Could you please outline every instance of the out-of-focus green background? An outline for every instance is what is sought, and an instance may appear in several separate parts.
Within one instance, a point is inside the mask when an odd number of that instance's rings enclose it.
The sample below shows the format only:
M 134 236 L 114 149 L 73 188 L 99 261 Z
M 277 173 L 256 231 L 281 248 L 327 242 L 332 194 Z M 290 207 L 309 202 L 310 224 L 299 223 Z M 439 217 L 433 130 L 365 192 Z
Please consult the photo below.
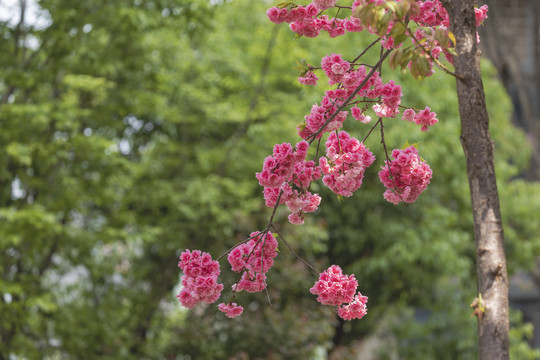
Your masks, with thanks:
M 210 251 L 214 258 L 267 223 L 270 214 L 254 175 L 276 142 L 298 142 L 295 127 L 328 86 L 302 87 L 296 81 L 295 61 L 303 58 L 315 65 L 331 51 L 352 59 L 372 40 L 361 34 L 349 34 L 340 38 L 295 39 L 285 25 L 275 26 L 266 19 L 265 9 L 276 4 L 270 1 L 146 0 L 68 0 L 0 1 L 0 105 L 0 359 L 402 359 L 476 359 L 476 320 L 469 305 L 476 296 L 473 229 L 465 165 L 459 138 L 459 124 L 454 79 L 441 73 L 420 83 L 384 68 L 382 74 L 404 86 L 404 103 L 419 108 L 429 105 L 441 121 L 427 133 L 400 119 L 386 121 L 386 142 L 393 147 L 420 141 L 420 153 L 433 169 L 432 183 L 415 204 L 395 206 L 384 201 L 377 173 L 383 158 L 377 133 L 366 142 L 379 159 L 366 173 L 363 186 L 354 196 L 338 203 L 335 195 L 321 187 L 322 207 L 300 227 L 288 224 L 286 209 L 277 212 L 277 224 L 296 252 L 321 269 L 335 262 L 356 275 L 363 293 L 369 297 L 369 314 L 361 321 L 339 322 L 333 309 L 321 307 L 308 291 L 316 279 L 283 245 L 268 278 L 271 307 L 265 294 L 243 294 L 237 299 L 246 309 L 241 317 L 230 320 L 212 306 L 201 305 L 190 311 L 180 307 L 176 298 L 179 282 L 178 255 L 186 248 Z M 488 63 L 484 67 L 486 93 L 495 143 L 496 163 L 510 272 L 532 271 L 540 251 L 540 184 L 520 180 L 531 153 L 525 135 L 510 123 L 511 104 Z M 512 311 L 512 358 L 533 359 L 540 355 L 527 345 L 533 330 L 518 311 Z M 369 127 L 348 120 L 346 130 L 363 138 Z M 234 278 L 224 261 L 221 268 L 226 297 Z M 25 4 L 25 18 L 21 21 L 21 4 Z

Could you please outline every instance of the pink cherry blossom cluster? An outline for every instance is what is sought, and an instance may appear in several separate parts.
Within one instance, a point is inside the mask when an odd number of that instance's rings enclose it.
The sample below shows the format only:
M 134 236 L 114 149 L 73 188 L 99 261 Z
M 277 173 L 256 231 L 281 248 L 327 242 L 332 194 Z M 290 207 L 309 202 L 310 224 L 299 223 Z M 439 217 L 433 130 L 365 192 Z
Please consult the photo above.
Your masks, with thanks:
M 295 165 L 298 162 L 304 161 L 309 147 L 308 143 L 304 141 L 298 143 L 294 150 L 289 143 L 276 144 L 273 149 L 273 155 L 268 157 L 264 160 L 262 172 L 256 173 L 256 177 L 259 181 L 259 184 L 264 187 L 278 187 L 290 179 L 293 173 Z
M 322 11 L 335 6 L 337 2 L 337 0 L 313 0 L 313 3 L 319 11 Z
M 234 248 L 228 255 L 228 260 L 231 265 L 233 271 L 238 272 L 243 272 L 242 276 L 239 282 L 233 286 L 233 290 L 237 292 L 244 290 L 248 292 L 260 292 L 266 288 L 266 274 L 272 266 L 277 255 L 277 250 L 278 244 L 272 233 L 268 232 L 264 234 L 257 232 L 251 233 L 249 241 Z
M 443 26 L 447 28 L 449 27 L 449 17 L 447 11 L 439 0 L 428 0 L 424 1 L 417 1 L 420 10 L 411 14 L 410 19 L 415 22 L 422 26 L 430 27 L 434 27 Z
M 307 71 L 304 75 L 298 78 L 298 81 L 303 85 L 309 85 L 313 86 L 316 85 L 316 84 L 319 79 L 312 71 Z
M 402 91 L 400 86 L 395 84 L 393 80 L 388 83 L 383 85 L 380 89 L 382 100 L 383 101 L 372 106 L 373 110 L 377 116 L 382 117 L 392 118 L 396 116 L 399 112 L 398 108 L 401 103 Z
M 340 54 L 331 53 L 333 54 L 325 56 L 321 60 L 321 68 L 325 73 L 329 79 L 328 83 L 331 85 L 336 84 L 342 84 L 343 89 L 337 89 L 342 91 L 335 94 L 334 98 L 346 98 L 363 82 L 367 75 L 366 68 L 364 65 L 359 66 L 357 70 L 354 69 L 350 62 L 344 60 Z M 377 71 L 362 88 L 358 96 L 361 97 L 376 98 L 382 95 L 382 89 L 383 83 Z
M 487 5 L 484 5 L 479 8 L 475 8 L 476 25 L 477 27 L 481 25 L 487 17 L 488 7 Z
M 433 111 L 432 113 L 430 108 L 426 106 L 425 109 L 417 113 L 412 109 L 408 109 L 403 112 L 403 119 L 421 126 L 421 131 L 428 131 L 429 129 L 428 127 L 438 123 L 438 118 L 437 120 L 436 115 Z
M 305 7 L 302 6 L 281 8 L 277 7 L 270 8 L 267 12 L 268 18 L 274 23 L 279 24 L 284 22 L 288 22 L 291 30 L 300 36 L 312 37 L 317 37 L 321 31 L 325 31 L 332 37 L 343 35 L 346 31 L 351 32 L 359 32 L 364 29 L 357 18 L 353 17 L 344 19 L 336 18 L 329 18 L 328 15 L 317 15 L 322 11 L 335 6 L 337 0 L 316 0 Z
M 231 318 L 235 318 L 243 313 L 243 307 L 239 306 L 235 303 L 231 303 L 225 304 L 226 303 L 222 303 L 218 305 L 218 309 L 224 313 L 225 313 L 227 317 Z
M 366 67 L 362 65 L 357 68 L 347 61 L 343 59 L 341 55 L 333 53 L 321 59 L 321 68 L 329 79 L 329 85 L 339 84 L 335 90 L 326 91 L 320 105 L 314 104 L 309 115 L 305 116 L 304 122 L 298 125 L 297 129 L 300 137 L 307 140 L 317 134 L 316 138 L 321 138 L 324 132 L 330 132 L 341 128 L 347 116 L 348 111 L 340 111 L 323 129 L 323 127 L 345 101 L 367 77 Z M 371 108 L 377 116 L 393 118 L 399 113 L 402 95 L 402 88 L 393 81 L 385 84 L 376 71 L 356 94 L 355 99 L 373 99 L 377 101 Z M 365 113 L 367 107 L 362 110 L 355 105 L 351 110 L 351 115 L 359 121 L 366 124 L 371 121 L 371 117 Z M 305 77 L 300 77 L 299 82 L 305 83 Z
M 326 56 L 322 58 L 321 63 L 321 67 L 329 79 L 329 84 L 341 83 L 345 74 L 347 74 L 351 68 L 350 62 L 344 60 L 341 55 L 332 53 L 330 56 Z
M 332 121 L 328 123 L 328 125 L 323 128 L 324 125 L 337 110 L 338 108 L 337 104 L 339 100 L 333 101 L 330 97 L 325 96 L 320 106 L 318 104 L 314 104 L 309 115 L 305 116 L 304 122 L 298 126 L 299 136 L 305 139 L 315 134 L 320 130 L 320 132 L 317 136 L 317 138 L 321 138 L 324 132 L 332 132 L 342 127 L 348 113 L 344 111 L 339 112 Z
M 369 123 L 373 120 L 372 119 L 369 115 L 367 115 L 359 108 L 356 105 L 351 108 L 351 114 L 353 117 L 355 119 L 364 124 L 368 124 Z
M 359 293 L 355 296 L 358 285 L 354 275 L 344 275 L 340 266 L 333 265 L 319 275 L 319 279 L 310 290 L 311 294 L 318 295 L 317 301 L 324 305 L 335 306 L 339 306 L 337 314 L 345 320 L 360 319 L 367 313 L 366 303 L 368 298 Z
M 367 313 L 367 308 L 366 304 L 369 297 L 364 296 L 359 292 L 355 297 L 353 301 L 346 305 L 343 305 L 338 308 L 338 316 L 345 320 L 362 319 Z
M 217 280 L 220 270 L 219 263 L 211 258 L 210 254 L 196 250 L 193 251 L 187 250 L 181 254 L 178 266 L 182 269 L 184 275 L 181 282 L 183 288 L 177 296 L 182 305 L 190 309 L 200 302 L 212 303 L 216 302 L 219 298 L 223 289 L 223 285 L 218 283 Z
M 391 162 L 385 161 L 385 165 L 378 174 L 381 181 L 387 189 L 384 194 L 384 198 L 391 203 L 397 204 L 402 201 L 406 203 L 413 203 L 426 188 L 429 183 L 432 176 L 432 171 L 427 163 L 420 158 L 418 151 L 414 146 L 410 146 L 405 149 L 393 149 L 392 154 L 393 159 Z
M 361 186 L 365 169 L 371 165 L 375 159 L 373 155 L 365 145 L 355 138 L 350 136 L 347 132 L 342 131 L 337 134 L 333 132 L 328 138 L 326 144 L 326 157 L 321 157 L 319 161 L 322 171 L 324 175 L 323 182 L 331 190 L 335 193 L 342 196 L 349 197 Z
M 274 147 L 273 155 L 266 158 L 263 164 L 263 168 L 261 172 L 256 174 L 259 184 L 264 187 L 263 192 L 266 206 L 271 207 L 275 207 L 279 197 L 279 204 L 286 204 L 291 212 L 289 216 L 289 222 L 299 225 L 304 223 L 304 214 L 314 212 L 319 206 L 321 199 L 317 194 L 312 194 L 308 189 L 312 182 L 319 179 L 322 175 L 320 167 L 316 166 L 314 161 L 305 161 L 309 146 L 306 141 L 302 141 L 296 144 L 295 149 L 288 143 L 276 144 Z

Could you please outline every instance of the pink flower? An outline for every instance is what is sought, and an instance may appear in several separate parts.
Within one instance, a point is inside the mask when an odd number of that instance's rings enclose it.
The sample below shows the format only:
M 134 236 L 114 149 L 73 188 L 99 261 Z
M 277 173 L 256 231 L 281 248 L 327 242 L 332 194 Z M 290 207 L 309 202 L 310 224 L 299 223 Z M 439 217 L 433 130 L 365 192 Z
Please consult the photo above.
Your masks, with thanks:
M 355 105 L 352 109 L 351 107 L 351 115 L 357 120 L 365 124 L 367 124 L 371 122 L 372 120 L 370 116 L 368 115 L 364 115 L 360 109 Z
M 244 272 L 240 281 L 236 284 L 232 286 L 233 290 L 239 292 L 243 290 L 251 293 L 263 291 L 267 286 L 266 281 L 266 275 L 259 273 L 251 276 Z
M 315 211 L 320 203 L 320 197 L 307 190 L 312 182 L 320 178 L 322 174 L 320 167 L 316 166 L 315 161 L 305 161 L 306 156 L 310 145 L 305 141 L 299 141 L 293 150 L 291 145 L 287 143 L 274 145 L 273 155 L 266 158 L 263 164 L 263 170 L 259 173 L 255 173 L 260 185 L 265 187 L 263 191 L 266 206 L 271 207 L 275 207 L 279 198 L 279 205 L 286 204 L 292 213 L 289 217 L 290 222 L 296 224 L 302 224 L 304 218 L 302 214 Z M 240 258 L 236 255 L 230 258 L 232 267 L 240 267 L 241 263 Z M 229 255 L 237 254 L 239 250 L 236 250 Z
M 361 24 L 359 19 L 354 17 L 352 17 L 348 19 L 344 19 L 344 28 L 349 32 L 360 32 L 364 30 L 364 28 Z
M 316 211 L 316 210 L 320 204 L 321 200 L 321 197 L 317 194 L 312 194 L 308 192 L 304 195 L 303 199 L 302 210 L 305 213 L 310 213 Z
M 242 314 L 243 312 L 243 307 L 239 306 L 235 303 L 231 303 L 225 304 L 226 303 L 221 303 L 218 305 L 218 309 L 226 314 L 226 316 L 230 318 L 234 318 Z
M 320 29 L 316 21 L 310 20 L 312 21 L 298 21 L 291 23 L 289 27 L 292 31 L 296 33 L 300 36 L 305 36 L 311 38 L 317 37 L 320 33 Z
M 278 244 L 272 233 L 268 232 L 265 234 L 254 232 L 250 234 L 251 239 L 246 243 L 240 245 L 228 254 L 228 260 L 231 265 L 233 271 L 238 272 L 243 272 L 241 280 L 232 287 L 236 291 L 240 291 L 244 290 L 250 292 L 256 292 L 264 290 L 266 286 L 266 273 L 273 265 L 273 260 L 277 255 L 277 250 Z
M 389 83 L 385 84 L 380 87 L 380 91 L 382 99 L 382 103 L 373 105 L 372 108 L 377 115 L 381 117 L 394 117 L 399 112 L 398 109 L 401 103 L 402 91 L 400 86 L 395 84 L 394 81 L 390 81 Z
M 286 204 L 289 209 L 291 213 L 288 217 L 289 221 L 293 224 L 298 225 L 302 225 L 304 222 L 304 213 L 310 213 L 316 211 L 320 203 L 321 199 L 319 195 L 307 191 L 304 193 L 300 193 L 296 190 L 292 190 L 293 195 L 289 196 Z
M 342 131 L 339 134 L 333 133 L 328 137 L 326 144 L 326 157 L 319 158 L 319 164 L 324 175 L 323 182 L 330 190 L 339 195 L 349 197 L 361 186 L 365 169 L 371 165 L 375 159 L 373 155 L 365 145 L 354 138 L 349 136 L 348 132 Z
M 385 161 L 385 165 L 378 174 L 381 181 L 387 189 L 384 194 L 384 198 L 388 201 L 397 204 L 402 201 L 406 203 L 413 203 L 418 197 L 427 187 L 430 182 L 432 172 L 428 164 L 421 160 L 417 150 L 413 145 L 403 150 L 397 149 L 392 150 L 392 157 L 394 158 L 391 162 Z
M 475 10 L 476 22 L 476 26 L 480 26 L 487 17 L 488 7 L 487 5 L 484 5 L 479 8 L 476 8 Z
M 193 251 L 187 250 L 181 254 L 180 259 L 179 266 L 184 272 L 181 283 L 183 287 L 177 296 L 183 307 L 192 308 L 200 302 L 212 303 L 218 300 L 223 289 L 223 285 L 217 282 L 218 275 L 220 274 L 219 263 L 212 260 L 210 254 L 196 250 Z
M 366 304 L 368 299 L 359 292 L 355 295 L 358 283 L 353 275 L 344 275 L 340 266 L 333 265 L 319 275 L 319 279 L 310 290 L 311 294 L 318 295 L 317 301 L 324 305 L 339 306 L 337 310 L 339 316 L 345 320 L 360 319 L 367 314 L 367 309 Z M 342 304 L 349 303 L 346 305 Z
M 358 284 L 354 276 L 355 275 L 344 275 L 341 268 L 337 265 L 333 265 L 319 275 L 319 279 L 310 290 L 311 294 L 318 295 L 317 301 L 324 305 L 336 306 L 344 303 L 351 302 L 354 298 Z
M 228 260 L 231 265 L 232 269 L 232 271 L 238 272 L 243 270 L 246 264 L 245 259 L 246 256 L 247 258 L 247 248 L 242 246 L 238 246 L 232 250 L 229 254 L 228 256 Z
M 337 2 L 337 0 L 313 0 L 313 3 L 319 11 L 322 11 L 335 6 Z
M 296 225 L 303 225 L 304 223 L 304 218 L 298 213 L 291 213 L 288 217 L 289 222 Z
M 336 18 L 329 19 L 327 15 L 324 15 L 319 18 L 318 26 L 323 30 L 327 32 L 331 38 L 346 34 L 345 33 L 344 20 Z
M 309 144 L 305 141 L 301 141 L 295 145 L 296 151 L 297 161 L 301 161 L 305 160 L 307 153 L 307 152 L 309 148 Z
M 306 137 L 319 131 L 327 121 L 335 112 L 337 108 L 332 100 L 327 97 L 325 97 L 321 103 L 321 106 L 314 104 L 309 115 L 305 116 L 305 126 L 303 130 L 307 135 Z M 347 116 L 347 111 L 341 111 L 334 118 L 323 130 L 318 136 L 317 138 L 322 137 L 322 132 L 330 132 L 342 127 L 343 123 Z
M 428 131 L 429 129 L 428 127 L 438 123 L 438 119 L 436 117 L 436 113 L 429 111 L 431 110 L 430 108 L 426 106 L 426 108 L 414 116 L 414 122 L 418 125 L 422 125 L 421 130 L 422 131 Z
M 359 292 L 355 297 L 353 301 L 346 305 L 340 306 L 338 309 L 338 314 L 342 319 L 347 320 L 360 319 L 367 314 L 367 307 L 366 305 L 368 298 L 364 296 Z
M 349 71 L 350 67 L 350 63 L 344 60 L 341 55 L 332 53 L 331 55 L 324 57 L 321 61 L 321 67 L 325 72 L 329 79 L 329 84 L 340 83 L 345 73 Z
M 403 112 L 402 119 L 405 120 L 406 120 L 410 122 L 413 122 L 414 118 L 416 115 L 415 111 L 412 109 L 407 109 Z
M 358 85 L 364 80 L 366 75 L 365 72 L 365 68 L 363 67 L 356 71 L 350 71 L 345 74 L 341 80 L 344 87 L 349 90 L 355 90 Z
M 432 27 L 442 26 L 449 27 L 449 21 L 448 14 L 443 6 L 439 0 L 427 0 L 423 2 L 417 2 L 419 7 L 419 11 L 411 16 L 411 20 L 416 22 L 420 25 Z
M 301 84 L 306 85 L 316 85 L 316 84 L 319 79 L 313 72 L 309 71 L 302 77 L 299 77 L 298 80 Z
M 270 21 L 276 24 L 279 24 L 285 22 L 289 16 L 289 12 L 286 10 L 288 9 L 282 8 L 273 7 L 267 10 L 267 15 Z

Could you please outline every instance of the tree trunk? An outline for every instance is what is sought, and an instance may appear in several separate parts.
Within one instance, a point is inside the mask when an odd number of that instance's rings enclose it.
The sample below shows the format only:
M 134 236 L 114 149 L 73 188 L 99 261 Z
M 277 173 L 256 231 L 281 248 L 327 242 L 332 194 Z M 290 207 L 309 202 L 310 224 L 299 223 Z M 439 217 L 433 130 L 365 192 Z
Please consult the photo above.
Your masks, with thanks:
M 493 157 L 493 143 L 489 135 L 489 120 L 485 102 L 480 66 L 480 52 L 477 48 L 474 0 L 445 0 L 444 4 L 450 16 L 451 29 L 455 36 L 457 54 L 454 58 L 455 72 L 463 78 L 457 80 L 457 89 L 461 122 L 461 140 L 467 163 L 467 174 L 469 182 L 473 214 L 477 261 L 478 291 L 481 296 L 482 303 L 477 307 L 479 339 L 479 360 L 509 359 L 508 283 L 506 261 L 503 244 L 503 234 Z

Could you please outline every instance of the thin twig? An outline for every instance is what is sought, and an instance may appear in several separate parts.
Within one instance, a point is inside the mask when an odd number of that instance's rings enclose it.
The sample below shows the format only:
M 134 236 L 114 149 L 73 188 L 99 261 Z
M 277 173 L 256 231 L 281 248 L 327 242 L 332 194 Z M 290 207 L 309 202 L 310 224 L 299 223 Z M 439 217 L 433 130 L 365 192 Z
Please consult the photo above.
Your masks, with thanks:
M 232 297 L 233 299 L 236 292 L 236 288 L 238 285 L 244 273 L 248 273 L 248 279 L 249 277 L 249 271 L 246 267 L 248 263 L 250 258 L 253 254 L 258 245 L 262 240 L 263 235 L 265 239 L 268 229 L 267 227 L 266 229 L 260 232 L 256 232 L 258 233 L 252 237 L 252 239 L 256 237 L 261 236 L 255 244 L 248 255 L 245 261 L 245 264 L 240 272 L 238 279 L 233 286 L 234 288 L 232 292 Z M 256 272 L 254 272 L 255 278 L 256 281 Z
M 264 231 L 267 231 L 273 223 L 273 220 L 277 210 L 277 208 L 280 204 L 280 200 L 282 196 L 284 191 L 281 189 L 279 194 L 272 212 L 269 222 Z
M 296 257 L 305 265 L 317 274 L 317 275 L 321 273 L 317 270 L 310 264 L 299 256 L 294 250 L 288 243 L 274 225 L 272 225 L 273 230 L 276 232 L 283 242 Z
M 374 41 L 363 50 L 352 62 L 352 63 L 356 63 L 369 49 L 381 40 L 379 37 L 378 39 Z
M 382 120 L 382 118 L 378 118 L 380 119 L 372 126 L 370 130 L 362 141 L 362 143 L 364 143 L 370 135 L 372 132 Z
M 319 138 L 318 141 L 316 151 L 315 160 L 317 160 L 318 156 L 318 154 L 322 138 Z
M 391 171 L 390 166 L 391 161 L 388 154 L 388 150 L 384 139 L 384 134 L 382 117 L 380 117 L 378 122 L 380 122 L 381 143 L 382 143 L 385 153 L 387 161 L 387 167 L 394 186 L 395 187 L 391 190 L 396 194 L 397 194 L 400 199 L 404 204 L 405 202 L 403 198 L 402 198 L 400 193 L 397 190 L 397 184 L 396 184 L 394 176 Z
M 252 236 L 236 244 L 224 253 L 217 258 L 216 261 L 218 261 L 228 254 L 237 247 L 245 243 L 258 236 L 258 234 L 253 236 Z
M 271 300 L 271 299 L 268 292 L 267 287 L 265 287 L 265 291 L 270 308 L 271 307 L 273 307 Z

